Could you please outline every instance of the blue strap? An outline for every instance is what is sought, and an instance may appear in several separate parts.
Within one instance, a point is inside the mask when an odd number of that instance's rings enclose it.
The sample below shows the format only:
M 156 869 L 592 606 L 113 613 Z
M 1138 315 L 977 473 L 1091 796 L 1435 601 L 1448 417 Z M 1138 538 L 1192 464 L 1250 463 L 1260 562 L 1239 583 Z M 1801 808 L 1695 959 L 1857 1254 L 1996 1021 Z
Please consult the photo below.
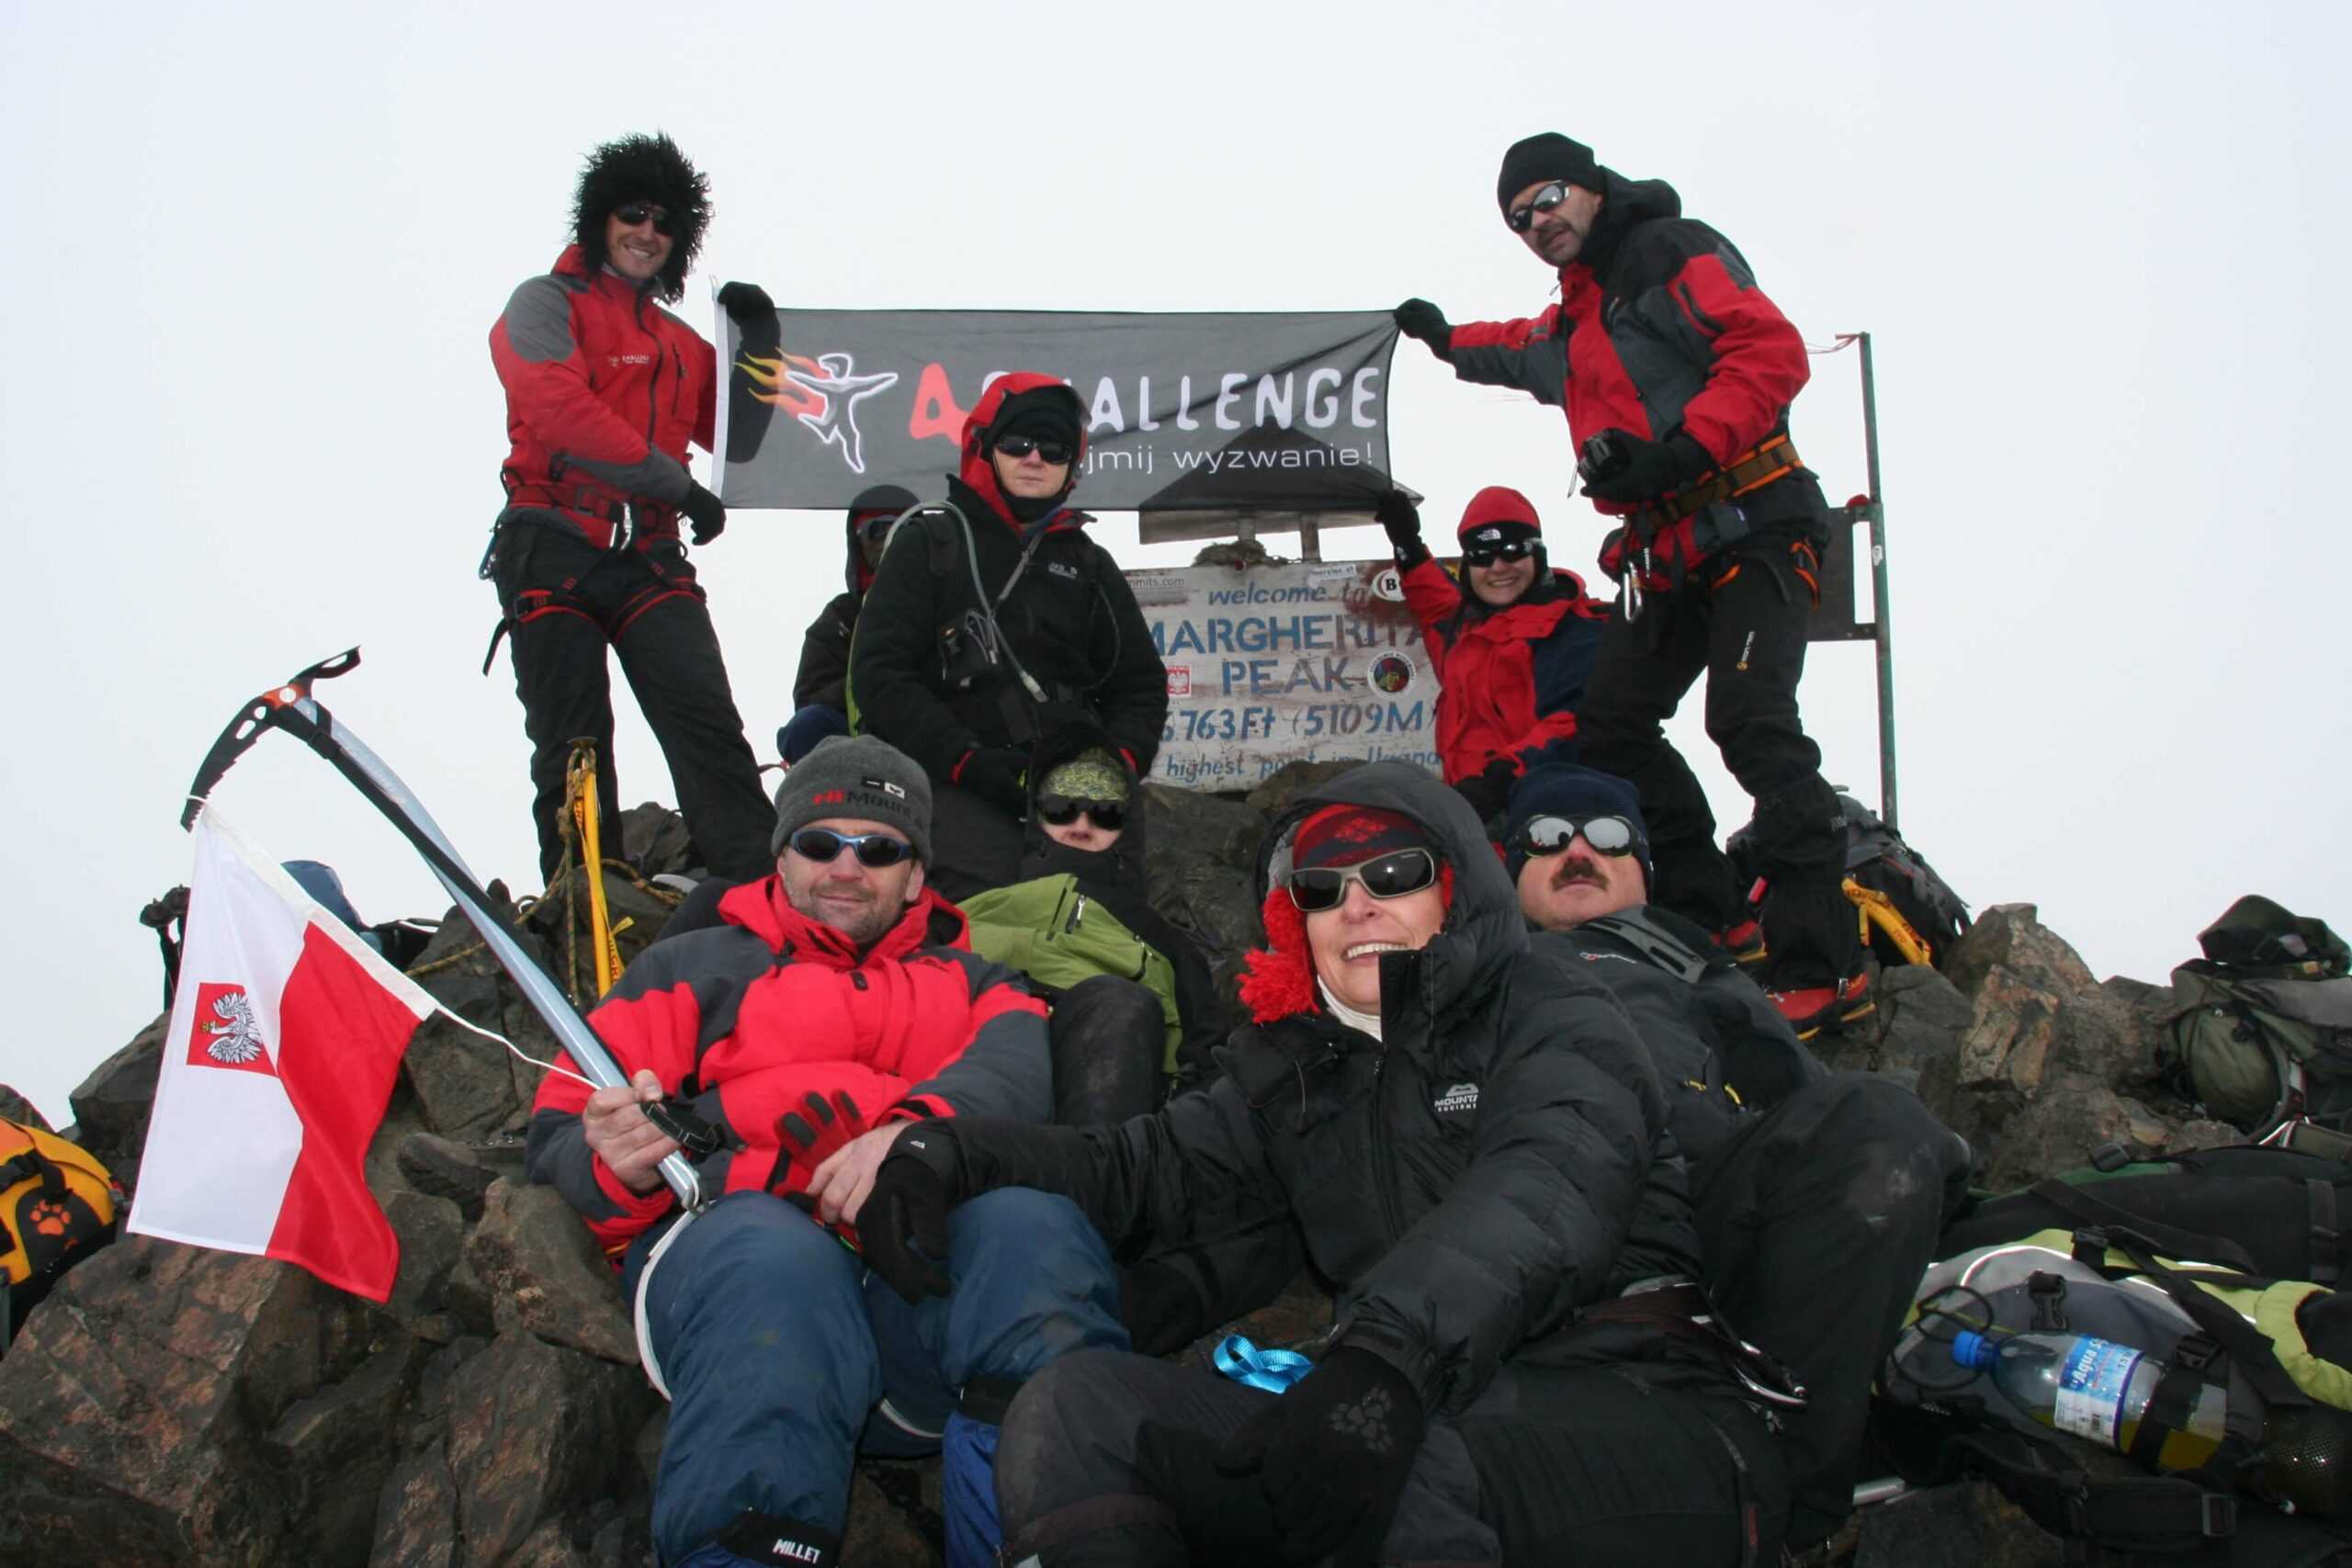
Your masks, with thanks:
M 1245 1385 L 1279 1394 L 1311 1371 L 1314 1364 L 1306 1355 L 1281 1349 L 1260 1349 L 1246 1337 L 1232 1334 L 1221 1341 L 1213 1351 L 1213 1363 L 1219 1372 Z

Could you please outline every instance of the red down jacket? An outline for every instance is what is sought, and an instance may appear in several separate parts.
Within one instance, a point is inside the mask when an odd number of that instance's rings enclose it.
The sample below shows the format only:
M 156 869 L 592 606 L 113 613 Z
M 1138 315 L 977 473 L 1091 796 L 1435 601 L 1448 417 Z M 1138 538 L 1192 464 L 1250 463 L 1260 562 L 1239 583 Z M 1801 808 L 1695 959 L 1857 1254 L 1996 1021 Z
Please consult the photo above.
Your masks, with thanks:
M 1425 554 L 1402 578 L 1402 592 L 1419 626 L 1441 686 L 1436 713 L 1438 744 L 1444 777 L 1452 784 L 1480 774 L 1494 760 L 1509 758 L 1521 773 L 1549 749 L 1564 749 L 1576 734 L 1576 709 L 1591 670 L 1608 605 L 1592 601 L 1577 573 L 1556 569 L 1515 603 L 1499 610 L 1487 606 Z M 1536 511 L 1520 491 L 1499 486 L 1484 488 L 1469 502 L 1460 528 L 1464 532 L 1487 522 L 1532 520 Z M 1542 761 L 1574 761 L 1556 750 Z
M 627 1073 L 650 1067 L 668 1094 L 684 1100 L 728 1140 L 698 1168 L 706 1191 L 806 1189 L 812 1169 L 794 1168 L 780 1184 L 774 1180 L 782 1146 L 775 1123 L 808 1094 L 846 1091 L 869 1122 L 979 1113 L 1042 1122 L 1051 1115 L 1051 1083 L 1044 1003 L 1023 991 L 1019 975 L 970 953 L 962 913 L 931 891 L 862 956 L 841 933 L 792 909 L 773 875 L 732 889 L 718 906 L 723 924 L 656 943 L 635 960 L 588 1021 Z M 551 1072 L 542 1081 L 528 1131 L 529 1175 L 556 1185 L 609 1251 L 617 1251 L 674 1204 L 666 1186 L 644 1196 L 628 1191 L 587 1147 L 580 1114 L 591 1090 L 576 1080 Z
M 690 327 L 612 272 L 589 273 L 579 246 L 567 247 L 550 273 L 530 278 L 516 288 L 489 335 L 492 359 L 506 397 L 510 453 L 501 469 L 511 506 L 557 512 L 599 548 L 608 547 L 624 505 L 636 504 L 638 545 L 677 535 L 677 506 L 688 494 L 687 444 L 713 446 L 717 381 L 715 350 Z

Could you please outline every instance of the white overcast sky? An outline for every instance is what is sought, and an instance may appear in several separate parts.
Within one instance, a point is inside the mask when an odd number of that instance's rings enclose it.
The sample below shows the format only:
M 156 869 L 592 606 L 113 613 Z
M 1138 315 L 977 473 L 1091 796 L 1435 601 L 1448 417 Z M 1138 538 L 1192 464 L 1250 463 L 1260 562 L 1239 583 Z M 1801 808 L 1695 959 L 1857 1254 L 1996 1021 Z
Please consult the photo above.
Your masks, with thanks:
M 787 306 L 1363 310 L 1425 294 L 1458 320 L 1532 313 L 1552 282 L 1499 223 L 1490 193 L 1501 149 L 1535 130 L 1567 131 L 1627 175 L 1665 177 L 1735 243 L 1809 341 L 1874 333 L 1896 636 L 1903 827 L 1973 902 L 2032 900 L 2097 969 L 2159 980 L 2233 896 L 2256 889 L 2352 929 L 2343 698 L 2347 544 L 2343 423 L 2346 12 L 2330 5 L 1555 5 L 653 6 L 578 0 L 562 6 L 0 6 L 0 275 L 10 365 L 0 378 L 0 491 L 15 519 L 13 761 L 0 792 L 16 846 L 0 932 L 12 1004 L 0 1075 L 62 1122 L 67 1090 L 155 1012 L 160 965 L 138 908 L 188 873 L 180 796 L 217 729 L 252 694 L 354 642 L 367 664 L 320 694 L 419 791 L 481 874 L 534 884 L 522 728 L 507 664 L 477 673 L 495 610 L 473 570 L 499 499 L 503 412 L 484 336 L 513 286 L 555 259 L 582 154 L 616 133 L 666 128 L 713 178 L 718 213 L 685 310 L 707 333 L 707 279 L 754 278 Z M 1555 561 L 1588 565 L 1600 528 L 1566 492 L 1569 445 L 1556 412 L 1460 383 L 1407 343 L 1392 389 L 1396 466 L 1442 534 L 1479 485 L 1515 484 L 1544 509 Z M 742 512 L 699 562 L 754 747 L 786 716 L 801 629 L 839 582 L 835 517 Z M 351 789 L 293 740 L 268 737 L 218 796 L 267 852 L 334 862 L 369 918 L 443 910 L 439 890 Z M 1877 798 L 1875 705 L 1865 648 L 1816 648 L 1803 700 L 1831 778 Z M 1793 430 L 1834 500 L 1864 489 L 1854 355 L 1820 359 Z M 624 695 L 618 755 L 624 799 L 672 798 L 659 757 Z M 1676 728 L 1730 829 L 1747 810 L 1699 731 L 1696 696 Z M 1132 564 L 1180 563 L 1189 547 L 1136 548 L 1132 518 L 1106 518 L 1099 536 Z M 1327 538 L 1327 556 L 1376 552 L 1368 530 Z

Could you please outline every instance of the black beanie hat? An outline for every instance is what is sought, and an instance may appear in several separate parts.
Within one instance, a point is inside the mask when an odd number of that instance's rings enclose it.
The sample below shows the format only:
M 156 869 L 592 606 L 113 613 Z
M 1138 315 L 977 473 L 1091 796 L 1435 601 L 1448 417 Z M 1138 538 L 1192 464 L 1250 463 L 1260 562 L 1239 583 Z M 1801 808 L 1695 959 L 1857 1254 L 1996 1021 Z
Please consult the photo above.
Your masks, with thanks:
M 662 207 L 672 229 L 673 249 L 651 284 L 656 297 L 673 304 L 683 297 L 684 276 L 699 251 L 711 213 L 709 184 L 666 133 L 631 135 L 600 145 L 590 154 L 576 188 L 573 219 L 574 237 L 593 274 L 601 272 L 606 261 L 605 240 L 606 220 L 616 209 L 640 200 Z
M 1512 197 L 1530 185 L 1559 179 L 1598 193 L 1603 190 L 1602 174 L 1591 148 L 1558 133 L 1548 132 L 1528 137 L 1513 144 L 1504 155 L 1498 182 L 1498 203 L 1507 213 Z
M 1002 435 L 1019 434 L 1043 440 L 1057 440 L 1075 449 L 1080 438 L 1080 414 L 1077 395 L 1065 386 L 1033 388 L 1009 397 L 988 432 L 988 447 L 992 450 Z
M 1645 894 L 1654 881 L 1648 829 L 1642 814 L 1638 792 L 1631 783 L 1615 775 L 1578 765 L 1547 764 L 1527 770 L 1510 791 L 1505 838 L 1507 870 L 1515 883 L 1528 858 L 1521 837 L 1528 822 L 1540 816 L 1581 817 L 1613 815 L 1626 818 L 1634 834 L 1634 853 L 1644 874 Z

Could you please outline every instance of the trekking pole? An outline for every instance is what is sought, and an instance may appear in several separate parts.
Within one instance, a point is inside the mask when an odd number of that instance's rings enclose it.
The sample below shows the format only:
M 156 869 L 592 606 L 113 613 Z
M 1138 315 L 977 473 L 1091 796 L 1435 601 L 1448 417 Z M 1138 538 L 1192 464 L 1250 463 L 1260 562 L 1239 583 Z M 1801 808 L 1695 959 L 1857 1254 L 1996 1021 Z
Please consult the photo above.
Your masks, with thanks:
M 416 796 L 361 740 L 311 696 L 313 682 L 344 675 L 359 664 L 359 651 L 356 647 L 305 669 L 282 684 L 256 697 L 222 730 L 195 777 L 181 819 L 183 829 L 190 828 L 212 788 L 265 729 L 280 728 L 298 738 L 341 773 L 412 844 L 588 1079 L 599 1088 L 627 1088 L 630 1080 L 582 1018 L 571 1008 L 554 981 L 492 912 L 488 897 Z M 673 1151 L 660 1161 L 659 1172 L 686 1211 L 697 1208 L 703 1200 L 698 1175 L 681 1151 Z
M 1880 815 L 1890 830 L 1899 832 L 1895 753 L 1895 723 L 1893 689 L 1891 616 L 1885 528 L 1877 435 L 1871 334 L 1863 332 L 1854 334 L 1859 345 L 1868 491 L 1867 513 L 1871 547 L 1873 602 L 1873 640 L 1875 645 L 1882 792 Z

